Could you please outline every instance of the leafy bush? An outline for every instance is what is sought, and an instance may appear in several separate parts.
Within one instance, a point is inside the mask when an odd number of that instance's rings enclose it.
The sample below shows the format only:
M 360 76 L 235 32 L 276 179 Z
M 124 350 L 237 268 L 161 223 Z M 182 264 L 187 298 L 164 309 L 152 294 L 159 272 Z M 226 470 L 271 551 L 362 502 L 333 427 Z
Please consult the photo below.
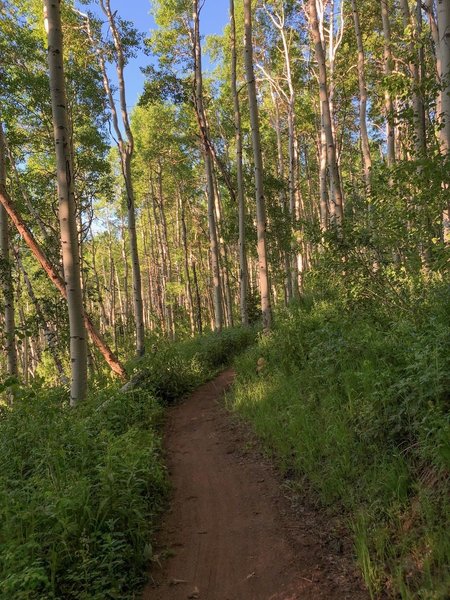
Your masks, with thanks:
M 139 582 L 150 554 L 149 541 L 164 499 L 165 475 L 159 456 L 159 439 L 153 430 L 162 412 L 155 398 L 142 391 L 98 393 L 76 411 L 66 406 L 60 393 L 49 391 L 33 395 L 15 404 L 14 409 L 3 413 L 0 422 L 0 439 L 2 458 L 2 469 L 0 473 L 0 598 L 87 598 L 126 597 L 126 592 Z
M 235 355 L 244 351 L 255 339 L 255 330 L 251 328 L 236 327 L 223 330 L 221 333 L 210 333 L 176 343 L 162 340 L 157 342 L 154 346 L 154 351 L 135 362 L 132 367 L 140 373 L 147 389 L 152 391 L 160 399 L 167 404 L 173 402 L 216 374 L 220 369 L 229 364 Z
M 374 596 L 385 586 L 403 598 L 443 599 L 450 587 L 447 568 L 450 561 L 448 476 L 450 465 L 448 405 L 450 382 L 450 340 L 448 288 L 441 284 L 403 298 L 410 310 L 381 310 L 379 302 L 349 300 L 348 293 L 325 286 L 280 316 L 271 335 L 264 337 L 239 361 L 237 381 L 232 407 L 254 423 L 255 429 L 278 458 L 282 467 L 296 473 L 300 482 L 304 476 L 326 505 L 347 512 L 353 524 L 356 550 L 366 581 Z M 257 373 L 256 365 L 261 356 L 266 366 Z

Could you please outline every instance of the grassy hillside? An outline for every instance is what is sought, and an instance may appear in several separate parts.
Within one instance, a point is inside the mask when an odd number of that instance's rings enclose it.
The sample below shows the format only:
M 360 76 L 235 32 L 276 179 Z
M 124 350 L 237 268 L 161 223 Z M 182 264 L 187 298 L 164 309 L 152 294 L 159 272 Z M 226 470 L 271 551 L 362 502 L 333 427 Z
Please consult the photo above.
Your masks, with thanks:
M 384 588 L 404 599 L 445 599 L 450 588 L 449 487 L 450 452 L 448 415 L 450 382 L 450 317 L 448 288 L 439 283 L 425 291 L 422 287 L 405 292 L 399 305 L 395 293 L 383 303 L 370 301 L 361 294 L 357 298 L 339 285 L 325 292 L 318 284 L 311 286 L 312 292 L 290 310 L 278 316 L 275 330 L 239 359 L 236 388 L 231 402 L 233 409 L 252 422 L 256 431 L 284 469 L 294 473 L 298 486 L 318 493 L 321 503 L 349 520 L 353 529 L 356 554 L 365 580 L 374 598 Z

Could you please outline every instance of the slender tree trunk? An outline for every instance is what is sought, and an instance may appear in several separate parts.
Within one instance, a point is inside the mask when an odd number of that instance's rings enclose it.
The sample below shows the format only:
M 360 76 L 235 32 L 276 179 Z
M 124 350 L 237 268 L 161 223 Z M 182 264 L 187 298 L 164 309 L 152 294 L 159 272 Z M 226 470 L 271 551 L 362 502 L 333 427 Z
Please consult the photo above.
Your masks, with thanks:
M 254 163 L 256 203 L 257 249 L 258 253 L 259 281 L 263 327 L 264 331 L 271 330 L 272 314 L 270 296 L 270 290 L 268 270 L 266 235 L 266 216 L 263 177 L 263 166 L 260 137 L 258 109 L 253 61 L 252 31 L 251 0 L 244 0 L 245 53 L 245 65 L 248 93 Z
M 327 179 L 327 147 L 325 129 L 323 123 L 323 116 L 321 113 L 320 122 L 320 132 L 319 155 L 319 183 L 320 205 L 320 223 L 322 232 L 324 232 L 328 229 L 329 213 L 329 201 Z
M 272 100 L 275 112 L 274 127 L 276 135 L 277 145 L 277 170 L 280 181 L 284 184 L 284 166 L 283 155 L 282 139 L 279 108 L 277 98 L 275 94 L 274 86 L 270 85 Z M 285 279 L 284 283 L 285 293 L 285 305 L 289 304 L 293 296 L 292 286 L 291 259 L 291 249 L 283 248 L 282 256 L 284 267 Z M 290 218 L 289 203 L 284 185 L 283 185 L 280 191 L 280 201 L 287 223 L 291 220 Z
M 364 169 L 364 175 L 366 191 L 366 196 L 370 198 L 371 192 L 371 176 L 372 164 L 367 126 L 367 90 L 365 76 L 365 64 L 364 49 L 356 0 L 352 0 L 352 6 L 355 34 L 357 42 L 358 54 L 358 72 L 359 94 L 359 119 L 361 146 Z
M 414 136 L 414 142 L 417 156 L 423 156 L 426 151 L 425 111 L 420 89 L 421 84 L 420 69 L 420 50 L 416 51 L 416 44 L 421 45 L 421 41 L 419 37 L 419 32 L 421 28 L 421 8 L 416 14 L 416 19 L 412 18 L 408 0 L 401 0 L 401 5 L 403 16 L 403 22 L 405 33 L 410 28 L 409 39 L 409 50 L 410 56 L 409 69 L 412 81 L 412 103 L 415 135 Z
M 395 142 L 394 107 L 392 97 L 390 92 L 387 88 L 384 93 L 385 97 L 386 127 L 387 149 L 387 162 L 390 167 L 395 163 Z M 392 73 L 391 31 L 389 16 L 389 0 L 380 0 L 384 42 L 384 72 L 386 79 L 389 79 Z
M 446 0 L 437 0 L 437 21 L 439 37 L 440 73 L 439 72 L 441 86 L 440 99 L 441 109 L 440 120 L 441 128 L 439 133 L 441 152 L 444 156 L 448 156 L 450 149 L 450 3 Z
M 436 82 L 439 87 L 442 67 L 442 63 L 440 51 L 440 43 L 437 19 L 434 10 L 434 0 L 425 0 L 424 7 L 428 15 L 431 34 L 434 46 L 435 62 L 435 68 Z M 442 114 L 441 95 L 439 92 L 436 99 L 436 114 L 438 115 Z
M 15 333 L 15 318 L 14 297 L 9 244 L 8 215 L 2 204 L 0 210 L 0 279 L 4 302 L 4 321 L 6 344 L 7 374 L 11 377 L 17 377 L 18 373 L 17 364 L 17 357 Z M 5 143 L 3 131 L 3 125 L 0 121 L 0 185 L 2 189 L 6 187 L 6 160 Z M 12 395 L 8 394 L 9 401 L 12 401 Z
M 241 115 L 239 99 L 237 89 L 237 63 L 234 0 L 230 0 L 230 31 L 231 53 L 231 89 L 233 98 L 236 153 L 237 185 L 238 211 L 239 237 L 239 267 L 240 299 L 240 311 L 241 321 L 243 325 L 248 325 L 248 312 L 247 305 L 248 289 L 247 266 L 246 248 L 245 231 L 245 199 L 243 173 Z
M 197 332 L 201 335 L 203 331 L 202 320 L 202 314 L 201 299 L 198 281 L 197 274 L 195 258 L 191 255 L 191 263 L 196 300 L 196 322 Z
M 321 112 L 322 116 L 327 148 L 327 161 L 331 186 L 330 209 L 330 213 L 339 234 L 341 234 L 341 230 L 343 219 L 343 200 L 339 169 L 336 154 L 336 147 L 333 132 L 329 99 L 326 68 L 325 55 L 320 33 L 316 4 L 316 0 L 309 0 L 309 16 L 311 31 L 315 49 L 316 60 L 318 64 L 319 80 L 319 91 L 321 106 Z
M 450 5 L 448 0 L 437 0 L 437 22 L 439 38 L 440 72 L 439 71 L 441 89 L 440 94 L 440 104 L 441 112 L 439 117 L 440 129 L 439 134 L 440 150 L 448 166 L 450 153 Z M 443 215 L 443 235 L 445 243 L 450 244 L 450 200 L 448 200 L 446 208 Z M 448 191 L 449 187 L 448 179 L 443 181 L 443 187 Z
M 48 43 L 48 60 L 52 106 L 57 173 L 57 182 L 59 201 L 59 216 L 64 274 L 67 293 L 70 333 L 71 385 L 71 405 L 75 405 L 85 398 L 87 390 L 87 345 L 82 296 L 79 252 L 76 221 L 76 209 L 74 193 L 73 168 L 69 135 L 70 133 L 67 110 L 63 61 L 63 42 L 60 9 L 60 0 L 44 0 L 44 20 Z
M 194 335 L 196 327 L 195 324 L 193 299 L 191 277 L 189 267 L 189 260 L 188 245 L 186 221 L 185 206 L 182 195 L 178 192 L 179 203 L 180 207 L 180 214 L 181 234 L 183 249 L 184 267 L 186 282 L 186 286 L 187 304 L 191 330 L 191 334 Z
M 142 287 L 136 228 L 135 202 L 131 166 L 131 162 L 134 151 L 134 139 L 130 125 L 126 100 L 125 81 L 124 75 L 125 59 L 122 42 L 116 22 L 116 12 L 111 12 L 110 0 L 100 0 L 100 6 L 108 20 L 116 53 L 116 69 L 118 81 L 120 110 L 126 138 L 125 140 L 120 129 L 117 110 L 106 68 L 105 59 L 103 54 L 92 34 L 90 24 L 89 17 L 80 13 L 86 20 L 87 34 L 98 58 L 103 80 L 103 84 L 111 112 L 112 123 L 116 136 L 118 149 L 120 157 L 122 174 L 125 186 L 127 206 L 127 226 L 129 234 L 130 253 L 132 270 L 133 286 L 133 302 L 136 344 L 136 356 L 143 356 L 145 352 L 145 332 L 143 314 Z
M 195 80 L 194 103 L 199 126 L 202 145 L 202 149 L 205 165 L 208 205 L 208 221 L 210 242 L 211 262 L 213 286 L 215 331 L 221 331 L 223 323 L 222 296 L 220 272 L 220 268 L 219 249 L 217 237 L 215 213 L 215 202 L 213 160 L 203 101 L 203 90 L 200 33 L 199 26 L 199 11 L 198 0 L 193 0 L 193 21 L 194 27 L 192 40 L 194 64 L 194 76 Z

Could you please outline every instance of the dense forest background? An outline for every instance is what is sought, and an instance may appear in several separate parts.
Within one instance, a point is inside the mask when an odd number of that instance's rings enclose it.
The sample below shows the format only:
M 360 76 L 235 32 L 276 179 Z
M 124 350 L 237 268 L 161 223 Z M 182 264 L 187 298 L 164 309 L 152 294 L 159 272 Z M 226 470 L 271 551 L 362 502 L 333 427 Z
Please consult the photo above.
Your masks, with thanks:
M 150 7 L 157 27 L 146 36 L 120 15 L 120 3 L 22 0 L 0 0 L 0 219 L 2 376 L 1 440 L 12 469 L 1 475 L 4 498 L 11 497 L 17 472 L 18 434 L 24 422 L 49 409 L 54 419 L 64 405 L 64 427 L 85 427 L 89 406 L 103 406 L 105 390 L 115 389 L 136 371 L 151 373 L 154 396 L 169 402 L 207 376 L 252 340 L 257 327 L 257 341 L 240 362 L 233 407 L 248 418 L 287 470 L 293 468 L 306 477 L 325 505 L 339 504 L 352 518 L 359 563 L 372 595 L 387 590 L 404 598 L 445 598 L 448 581 L 448 474 L 449 304 L 448 271 L 450 228 L 450 3 L 446 0 L 284 0 L 230 1 L 230 20 L 221 35 L 202 37 L 202 3 L 197 0 L 154 0 Z M 10 546 L 1 566 L 10 573 L 32 555 L 31 593 L 18 577 L 2 584 L 3 597 L 106 597 L 75 595 L 92 584 L 76 573 L 58 589 L 58 577 L 65 567 L 40 538 L 38 525 L 29 550 L 12 526 L 13 510 L 2 515 L 9 523 L 0 538 Z M 144 91 L 132 111 L 126 104 L 127 67 L 142 51 L 149 55 Z M 49 455 L 25 458 L 20 470 L 31 471 Z M 190 359 L 202 344 L 203 367 Z M 70 385 L 70 405 L 80 412 L 73 418 L 66 405 Z M 16 510 L 27 502 L 18 490 Z M 129 546 L 144 544 L 147 530 Z M 43 431 L 36 429 L 30 439 L 36 444 Z M 213 69 L 203 71 L 205 52 Z M 141 442 L 129 442 L 130 455 Z M 94 464 L 101 450 L 91 448 Z M 123 580 L 121 591 L 136 585 Z

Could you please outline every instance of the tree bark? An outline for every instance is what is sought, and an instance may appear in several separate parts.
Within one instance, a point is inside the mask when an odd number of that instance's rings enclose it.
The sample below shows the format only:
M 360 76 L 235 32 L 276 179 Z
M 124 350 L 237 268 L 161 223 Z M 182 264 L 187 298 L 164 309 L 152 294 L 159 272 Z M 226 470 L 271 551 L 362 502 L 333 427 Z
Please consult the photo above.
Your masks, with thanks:
M 401 5 L 403 16 L 403 22 L 405 33 L 410 26 L 409 41 L 409 52 L 410 54 L 409 69 L 412 80 L 412 103 L 415 135 L 414 136 L 414 143 L 417 157 L 424 156 L 426 149 L 426 138 L 425 115 L 424 104 L 420 90 L 421 80 L 421 72 L 420 49 L 421 41 L 419 36 L 421 27 L 421 9 L 419 4 L 415 19 L 413 19 L 410 10 L 408 0 L 401 0 Z M 418 44 L 420 50 L 416 51 L 416 43 Z
M 237 63 L 234 0 L 230 0 L 230 32 L 231 54 L 231 90 L 233 99 L 234 111 L 234 123 L 235 133 L 236 155 L 237 187 L 238 209 L 239 245 L 239 267 L 240 299 L 240 311 L 241 321 L 243 325 L 248 325 L 248 311 L 247 306 L 248 288 L 247 265 L 245 231 L 245 203 L 243 169 L 243 163 L 242 158 L 243 154 L 242 143 L 241 116 L 240 106 L 237 88 Z
M 441 88 L 440 95 L 441 114 L 439 115 L 440 125 L 439 137 L 440 141 L 441 152 L 444 156 L 448 156 L 450 148 L 450 5 L 448 0 L 437 0 L 437 21 L 439 37 L 440 71 L 439 75 Z
M 309 0 L 309 18 L 312 37 L 315 49 L 316 60 L 318 64 L 319 84 L 319 91 L 321 106 L 321 111 L 327 147 L 327 161 L 331 186 L 330 209 L 330 215 L 339 234 L 341 233 L 343 218 L 343 200 L 339 168 L 336 153 L 336 147 L 333 132 L 329 99 L 325 55 L 320 33 L 316 3 L 316 0 Z
M 389 90 L 385 89 L 384 95 L 385 99 L 386 125 L 387 159 L 388 166 L 392 166 L 395 161 L 395 136 L 394 113 L 394 107 L 392 97 Z M 384 40 L 384 72 L 386 79 L 389 79 L 392 73 L 391 31 L 389 16 L 389 0 L 380 0 L 383 32 Z
M 365 76 L 365 64 L 364 49 L 356 0 L 352 0 L 352 6 L 355 34 L 357 43 L 358 55 L 358 63 L 359 103 L 359 122 L 360 130 L 361 148 L 363 159 L 365 184 L 367 197 L 370 197 L 371 191 L 371 176 L 372 164 L 369 141 L 367 126 L 367 90 Z
M 17 362 L 17 355 L 15 333 L 15 314 L 13 284 L 12 277 L 9 244 L 8 216 L 5 209 L 1 204 L 0 209 L 0 275 L 1 288 L 3 293 L 4 303 L 4 320 L 6 344 L 7 375 L 11 377 L 17 377 L 18 373 Z M 3 131 L 3 125 L 0 121 L 0 185 L 3 189 L 6 185 L 6 160 L 5 143 Z M 12 401 L 12 395 L 8 394 L 9 401 Z
M 82 295 L 79 251 L 76 220 L 76 206 L 74 194 L 73 168 L 71 152 L 70 134 L 65 86 L 63 59 L 63 41 L 60 8 L 60 0 L 44 0 L 44 20 L 48 44 L 48 60 L 56 158 L 58 195 L 59 199 L 59 217 L 64 275 L 67 294 L 70 334 L 71 386 L 70 404 L 75 405 L 86 397 L 87 390 L 87 344 Z
M 247 83 L 254 162 L 256 206 L 257 246 L 259 274 L 259 285 L 260 289 L 263 330 L 267 332 L 271 329 L 272 316 L 267 254 L 266 233 L 266 216 L 263 177 L 263 167 L 259 125 L 259 118 L 253 60 L 252 31 L 251 0 L 244 0 L 245 53 L 245 67 Z
M 203 101 L 203 88 L 201 54 L 199 23 L 199 11 L 198 0 L 193 0 L 193 23 L 194 27 L 192 41 L 193 48 L 195 88 L 194 93 L 194 104 L 199 126 L 202 145 L 202 151 L 205 164 L 208 210 L 208 222 L 210 242 L 211 262 L 213 286 L 214 312 L 214 327 L 216 331 L 221 331 L 223 324 L 223 316 L 219 250 L 217 235 L 215 213 L 215 198 L 213 164 L 213 158 L 209 141 L 209 137 Z
M 450 145 L 450 5 L 448 0 L 437 0 L 437 22 L 439 38 L 440 71 L 439 75 L 440 81 L 440 108 L 441 112 L 439 118 L 440 129 L 439 133 L 440 151 L 447 165 L 449 161 Z M 443 236 L 445 244 L 450 244 L 450 200 L 448 200 L 446 208 L 443 214 Z M 449 186 L 448 179 L 443 181 L 443 187 L 448 191 Z

